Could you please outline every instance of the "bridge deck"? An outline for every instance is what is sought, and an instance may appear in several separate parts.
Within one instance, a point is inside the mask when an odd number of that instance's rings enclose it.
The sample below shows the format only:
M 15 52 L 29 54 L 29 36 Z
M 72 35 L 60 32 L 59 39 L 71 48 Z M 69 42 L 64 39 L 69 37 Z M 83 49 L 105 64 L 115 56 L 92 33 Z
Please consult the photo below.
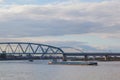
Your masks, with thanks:
M 62 55 L 69 56 L 107 56 L 105 55 L 112 56 L 120 56 L 120 53 L 105 53 L 107 52 L 102 53 L 96 52 L 97 53 L 92 53 L 86 52 L 88 53 L 65 53 Z

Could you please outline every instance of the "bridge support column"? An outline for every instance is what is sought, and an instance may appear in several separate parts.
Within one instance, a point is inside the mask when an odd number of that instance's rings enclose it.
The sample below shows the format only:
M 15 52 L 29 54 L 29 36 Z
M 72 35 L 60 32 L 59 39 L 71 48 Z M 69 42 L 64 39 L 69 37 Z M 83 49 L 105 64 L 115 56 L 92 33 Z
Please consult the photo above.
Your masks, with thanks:
M 108 61 L 109 60 L 109 56 L 107 55 L 105 55 L 105 61 Z
M 86 54 L 84 57 L 85 61 L 89 60 L 88 59 L 88 56 Z
M 31 63 L 33 61 L 33 57 L 32 54 L 30 54 L 29 53 L 28 58 Z
M 63 61 L 67 61 L 67 59 L 66 55 L 63 54 Z

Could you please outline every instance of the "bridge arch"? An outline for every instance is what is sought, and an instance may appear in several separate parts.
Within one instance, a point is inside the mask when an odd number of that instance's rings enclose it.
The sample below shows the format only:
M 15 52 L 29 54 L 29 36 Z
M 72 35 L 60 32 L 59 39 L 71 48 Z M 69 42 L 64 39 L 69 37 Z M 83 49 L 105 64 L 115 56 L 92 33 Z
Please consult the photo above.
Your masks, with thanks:
M 41 54 L 41 58 L 42 57 L 46 54 L 63 54 L 64 52 L 61 48 L 49 45 L 36 43 L 21 42 L 0 42 L 0 54 Z

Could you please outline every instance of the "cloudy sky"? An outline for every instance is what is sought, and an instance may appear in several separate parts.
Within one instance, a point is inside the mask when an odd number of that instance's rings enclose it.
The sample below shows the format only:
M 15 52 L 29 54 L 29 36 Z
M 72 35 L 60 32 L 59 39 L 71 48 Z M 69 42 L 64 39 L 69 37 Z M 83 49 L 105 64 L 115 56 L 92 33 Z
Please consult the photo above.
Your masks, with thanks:
M 10 41 L 10 42 L 14 41 L 19 42 L 36 42 L 41 43 L 48 44 L 61 47 L 65 46 L 76 47 L 82 49 L 86 51 L 111 51 L 113 52 L 120 51 L 120 22 L 120 0 L 0 0 L 0 42 L 6 42 Z

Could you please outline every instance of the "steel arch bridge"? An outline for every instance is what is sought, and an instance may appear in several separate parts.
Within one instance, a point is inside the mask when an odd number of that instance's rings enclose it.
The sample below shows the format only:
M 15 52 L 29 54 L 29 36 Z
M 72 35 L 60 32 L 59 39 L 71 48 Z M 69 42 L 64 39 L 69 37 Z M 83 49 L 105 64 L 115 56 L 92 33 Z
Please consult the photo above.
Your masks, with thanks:
M 50 45 L 41 44 L 37 43 L 33 43 L 21 42 L 0 42 L 0 54 L 31 54 L 29 55 L 36 54 L 41 54 L 40 58 L 41 57 L 45 57 L 43 56 L 46 55 L 47 53 L 47 55 L 51 54 L 55 55 L 56 54 L 63 54 L 64 52 L 61 48 L 52 46 Z

